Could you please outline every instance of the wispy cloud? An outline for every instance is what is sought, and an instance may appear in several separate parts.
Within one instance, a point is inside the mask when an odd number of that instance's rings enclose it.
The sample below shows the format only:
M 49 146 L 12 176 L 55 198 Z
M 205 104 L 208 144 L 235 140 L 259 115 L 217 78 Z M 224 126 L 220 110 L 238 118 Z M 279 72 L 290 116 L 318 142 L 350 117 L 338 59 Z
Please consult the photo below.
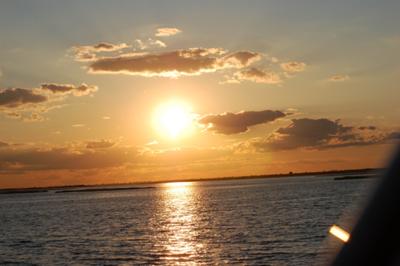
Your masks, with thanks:
M 88 141 L 86 147 L 86 148 L 91 149 L 103 149 L 110 148 L 116 144 L 115 142 L 108 140 L 99 140 L 95 141 Z
M 12 171 L 28 171 L 51 170 L 66 170 L 89 169 L 99 169 L 122 165 L 127 162 L 132 161 L 137 153 L 136 148 L 122 147 L 108 147 L 107 152 L 102 152 L 104 150 L 93 147 L 92 148 L 64 146 L 46 147 L 45 148 L 36 146 L 30 147 L 24 146 L 12 149 L 10 148 L 0 149 L 0 173 L 5 170 Z
M 250 69 L 245 69 L 238 71 L 230 78 L 225 82 L 230 83 L 239 83 L 242 81 L 249 81 L 258 83 L 273 84 L 278 84 L 282 82 L 282 80 L 279 74 L 272 71 L 261 70 L 257 68 L 248 68 Z
M 339 82 L 345 81 L 351 78 L 347 75 L 341 74 L 337 74 L 332 76 L 328 79 L 330 80 L 328 81 Z
M 83 62 L 96 60 L 97 56 L 97 53 L 106 52 L 113 52 L 125 49 L 131 47 L 131 46 L 125 43 L 114 44 L 105 42 L 102 42 L 97 44 L 91 45 L 74 46 L 68 51 L 71 52 L 76 61 L 79 61 Z
M 360 130 L 375 130 L 378 128 L 375 126 L 361 126 L 357 128 Z
M 165 27 L 163 28 L 158 28 L 156 31 L 155 36 L 160 37 L 167 37 L 175 35 L 182 32 L 180 29 L 176 28 L 169 27 Z
M 138 181 L 137 177 L 142 178 L 157 176 L 167 176 L 174 172 L 174 178 L 181 177 L 193 177 L 193 169 L 204 168 L 208 169 L 221 167 L 220 163 L 228 163 L 223 157 L 233 153 L 230 149 L 186 147 L 171 149 L 158 149 L 152 146 L 136 147 L 115 145 L 105 148 L 87 148 L 85 143 L 56 146 L 35 143 L 31 145 L 24 145 L 12 148 L 8 147 L 0 148 L 0 185 L 5 186 L 26 184 L 27 178 L 35 183 L 59 185 L 66 179 L 76 184 L 91 183 L 108 183 L 117 181 L 122 182 Z
M 88 85 L 84 83 L 78 86 L 73 85 L 69 84 L 46 83 L 40 85 L 41 90 L 48 91 L 55 94 L 72 94 L 75 96 L 83 96 L 91 94 L 97 91 L 99 87 L 92 85 Z
M 143 50 L 154 48 L 163 48 L 167 47 L 166 43 L 160 40 L 155 40 L 151 38 L 149 38 L 146 40 L 136 39 L 134 42 L 134 46 L 136 49 Z
M 77 128 L 82 128 L 87 126 L 84 124 L 73 124 L 72 127 Z
M 1 141 L 0 142 L 0 148 L 4 147 L 8 147 L 10 145 L 8 143 Z
M 306 67 L 306 63 L 302 62 L 295 61 L 291 61 L 289 62 L 281 63 L 280 65 L 283 70 L 289 73 L 293 73 L 300 72 L 304 71 Z

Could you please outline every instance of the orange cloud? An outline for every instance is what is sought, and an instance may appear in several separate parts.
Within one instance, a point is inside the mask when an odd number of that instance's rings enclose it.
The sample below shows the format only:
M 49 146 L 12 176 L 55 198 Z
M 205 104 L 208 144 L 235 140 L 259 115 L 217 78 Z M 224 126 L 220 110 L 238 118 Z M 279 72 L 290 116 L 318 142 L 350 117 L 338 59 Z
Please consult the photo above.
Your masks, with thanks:
M 14 144 L 0 141 L 0 187 L 10 187 L 85 184 L 93 184 L 140 181 L 139 182 L 169 180 L 183 178 L 199 178 L 225 176 L 235 176 L 258 173 L 265 174 L 267 166 L 269 172 L 283 172 L 288 170 L 287 165 L 292 169 L 310 170 L 310 165 L 305 168 L 304 164 L 318 165 L 325 164 L 318 170 L 326 169 L 328 164 L 320 159 L 319 149 L 327 149 L 327 146 L 308 146 L 304 148 L 313 149 L 314 155 L 310 158 L 301 158 L 302 162 L 295 163 L 289 159 L 271 161 L 261 152 L 270 151 L 281 151 L 278 149 L 272 150 L 266 147 L 266 140 L 259 139 L 216 147 L 186 147 L 167 149 L 158 149 L 148 145 L 141 148 L 122 146 L 115 144 L 111 146 L 112 141 L 89 141 L 97 144 L 91 148 L 87 147 L 89 142 L 77 143 L 65 146 L 48 146 L 41 144 Z M 370 143 L 379 144 L 400 138 L 399 132 L 393 132 L 381 138 L 381 142 Z M 362 142 L 348 142 L 342 141 L 337 145 L 328 148 L 340 147 L 370 145 Z M 328 133 L 314 137 L 323 141 L 330 138 Z M 287 135 L 300 135 L 298 127 L 295 133 L 287 131 L 280 134 Z M 349 160 L 340 152 L 339 158 L 344 161 Z M 283 153 L 277 153 L 271 157 L 278 158 Z M 325 160 L 335 160 L 334 156 Z M 298 157 L 299 153 L 295 153 L 293 157 Z M 252 153 L 250 161 L 248 152 Z M 301 148 L 305 146 L 297 146 L 293 148 Z M 343 162 L 342 167 L 349 164 Z M 330 139 L 329 143 L 337 138 Z M 369 156 L 361 159 L 369 159 Z
M 56 170 L 93 169 L 104 168 L 118 166 L 128 162 L 132 162 L 137 154 L 136 148 L 122 147 L 109 148 L 106 153 L 99 149 L 94 148 L 84 149 L 83 147 L 79 149 L 71 147 L 58 147 L 42 148 L 34 146 L 35 147 L 4 148 L 0 150 L 0 168 L 3 172 L 4 170 L 13 171 L 19 171 Z
M 255 68 L 248 68 L 250 69 L 246 69 L 236 72 L 234 75 L 233 80 L 238 81 L 235 83 L 238 83 L 243 80 L 250 81 L 258 83 L 274 84 L 278 84 L 282 82 L 280 75 L 274 72 L 271 72 L 262 70 Z M 230 83 L 229 80 L 228 83 Z
M 0 148 L 4 147 L 8 147 L 10 145 L 8 143 L 0 141 Z
M 338 82 L 345 81 L 351 78 L 347 75 L 336 74 L 338 75 L 334 75 L 329 78 L 329 81 Z
M 115 145 L 115 142 L 113 142 L 109 140 L 101 140 L 99 141 L 88 141 L 86 147 L 86 148 L 91 149 L 102 149 L 109 148 Z
M 97 44 L 93 45 L 73 46 L 70 50 L 72 53 L 76 61 L 84 62 L 88 61 L 92 61 L 96 59 L 97 58 L 96 54 L 102 52 L 113 52 L 121 50 L 127 48 L 131 47 L 125 43 L 114 44 L 105 42 L 102 42 Z
M 240 68 L 248 66 L 255 62 L 260 60 L 261 59 L 261 55 L 255 52 L 245 51 L 240 51 L 238 52 L 234 52 L 225 56 L 224 56 L 222 60 L 224 65 L 235 68 Z
M 228 149 L 187 147 L 159 150 L 147 148 L 144 150 L 139 148 L 114 145 L 108 148 L 89 149 L 81 143 L 81 145 L 44 147 L 44 145 L 21 145 L 13 147 L 0 147 L 0 187 L 15 187 L 82 184 L 93 184 L 140 181 L 155 181 L 194 177 L 203 178 L 206 170 L 214 169 L 215 173 L 207 173 L 217 177 L 221 164 L 235 164 L 223 158 L 232 154 L 232 150 Z M 231 168 L 224 165 L 221 167 L 225 169 Z
M 160 37 L 167 37 L 175 35 L 182 32 L 181 30 L 177 28 L 172 28 L 166 27 L 164 28 L 158 28 L 155 34 L 155 36 Z
M 282 63 L 280 65 L 283 70 L 289 73 L 301 72 L 305 70 L 306 66 L 307 65 L 303 62 L 293 61 L 290 62 Z

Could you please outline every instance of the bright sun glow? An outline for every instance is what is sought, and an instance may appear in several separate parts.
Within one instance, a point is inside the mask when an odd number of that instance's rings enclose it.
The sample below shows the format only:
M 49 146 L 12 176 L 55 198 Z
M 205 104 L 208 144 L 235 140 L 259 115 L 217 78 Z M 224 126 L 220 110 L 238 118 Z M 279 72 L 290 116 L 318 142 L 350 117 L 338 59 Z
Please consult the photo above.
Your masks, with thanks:
M 159 131 L 161 135 L 173 139 L 180 137 L 185 133 L 187 133 L 191 127 L 193 123 L 193 115 L 191 112 L 190 107 L 186 104 L 181 102 L 173 101 L 162 105 L 156 110 L 155 119 L 155 128 Z

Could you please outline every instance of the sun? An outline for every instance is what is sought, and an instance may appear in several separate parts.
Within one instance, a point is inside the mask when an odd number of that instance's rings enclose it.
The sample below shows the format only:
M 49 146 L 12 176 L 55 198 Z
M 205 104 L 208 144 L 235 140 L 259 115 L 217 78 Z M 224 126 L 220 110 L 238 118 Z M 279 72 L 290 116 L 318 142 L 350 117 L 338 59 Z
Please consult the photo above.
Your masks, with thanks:
M 161 135 L 170 139 L 176 139 L 188 133 L 193 124 L 193 120 L 194 118 L 190 106 L 186 103 L 179 101 L 171 101 L 163 104 L 159 106 L 156 110 L 154 118 L 154 125 L 157 130 Z

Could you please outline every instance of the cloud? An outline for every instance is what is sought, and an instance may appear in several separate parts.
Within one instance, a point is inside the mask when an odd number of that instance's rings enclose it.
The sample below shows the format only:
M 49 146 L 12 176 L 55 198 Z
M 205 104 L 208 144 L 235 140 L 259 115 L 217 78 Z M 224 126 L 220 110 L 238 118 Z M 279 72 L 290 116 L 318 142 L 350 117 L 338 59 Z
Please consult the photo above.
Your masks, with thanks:
M 4 114 L 7 117 L 20 120 L 26 122 L 42 121 L 46 119 L 43 115 L 51 110 L 63 107 L 65 104 L 61 103 L 67 98 L 67 95 L 80 96 L 88 95 L 98 90 L 97 86 L 82 84 L 78 86 L 68 84 L 46 83 L 37 88 L 27 89 L 15 88 L 0 89 L 0 112 Z
M 42 115 L 42 114 L 35 112 L 33 112 L 29 114 L 22 117 L 21 116 L 22 121 L 27 122 L 33 122 L 44 121 L 45 119 Z
M 0 90 L 0 107 L 12 108 L 22 106 L 22 105 L 33 104 L 41 103 L 47 101 L 48 99 L 46 96 L 35 93 L 33 90 L 17 88 L 7 88 L 9 89 L 4 89 Z
M 357 128 L 360 130 L 374 130 L 378 129 L 374 126 L 361 126 Z
M 10 110 L 10 108 L 6 109 L 6 108 L 0 109 L 0 113 L 1 112 L 7 117 L 13 119 L 17 119 L 24 122 L 35 122 L 44 121 L 47 119 L 42 115 L 50 110 L 58 107 L 59 109 L 60 105 L 50 106 L 45 106 L 49 103 L 44 103 L 44 105 L 24 105 L 14 108 Z
M 282 83 L 282 77 L 290 77 L 292 73 L 305 71 L 306 63 L 296 61 L 280 62 L 277 58 L 270 55 L 262 55 L 259 53 L 251 51 L 233 51 L 229 52 L 221 48 L 190 48 L 167 51 L 160 52 L 158 48 L 168 47 L 162 40 L 149 38 L 144 40 L 138 39 L 134 40 L 133 51 L 129 52 L 120 50 L 131 47 L 124 43 L 120 44 L 102 43 L 95 45 L 74 46 L 69 50 L 73 52 L 76 61 L 88 62 L 88 73 L 97 74 L 118 74 L 133 75 L 147 77 L 163 77 L 176 78 L 184 76 L 191 76 L 214 72 L 224 71 L 229 74 L 224 76 L 225 80 L 220 83 L 239 83 L 242 81 L 249 81 L 257 83 L 272 84 L 277 84 Z M 282 73 L 253 67 L 249 68 L 252 64 L 262 60 L 279 66 L 286 72 Z M 176 34 L 181 30 L 174 28 L 160 28 L 155 36 L 168 36 Z M 98 56 L 98 52 L 111 52 L 113 51 L 120 51 L 117 53 L 108 54 L 108 56 Z M 235 72 L 228 72 L 227 69 L 235 69 L 240 70 Z
M 345 81 L 351 78 L 347 75 L 336 74 L 338 75 L 334 75 L 329 78 L 329 81 L 338 82 Z
M 167 47 L 167 45 L 163 42 L 159 40 L 151 40 L 151 45 L 156 46 L 163 48 Z
M 293 119 L 291 124 L 286 127 L 281 127 L 268 137 L 265 139 L 257 139 L 252 141 L 251 145 L 260 151 L 274 151 L 296 149 L 300 148 L 319 149 L 337 148 L 351 146 L 362 146 L 380 143 L 384 140 L 381 135 L 363 135 L 356 131 L 354 127 L 341 125 L 338 120 L 334 121 L 325 118 L 319 119 L 301 118 L 303 119 Z
M 69 84 L 43 83 L 45 84 L 41 84 L 41 90 L 48 91 L 55 94 L 72 94 L 75 96 L 83 96 L 88 95 L 98 90 L 98 87 L 93 85 L 88 85 L 84 83 L 78 86 L 73 85 Z
M 9 146 L 9 144 L 5 142 L 0 141 L 0 148 L 7 147 Z
M 13 147 L 5 147 L 0 149 L 0 174 L 25 173 L 29 176 L 35 172 L 44 173 L 54 170 L 67 170 L 67 176 L 85 169 L 101 169 L 101 171 L 108 169 L 122 169 L 143 167 L 146 172 L 150 172 L 165 167 L 174 167 L 185 164 L 199 164 L 209 161 L 215 163 L 215 158 L 232 154 L 232 150 L 226 147 L 220 148 L 213 148 L 183 147 L 171 149 L 157 149 L 147 145 L 143 148 L 127 146 L 121 146 L 111 141 L 88 141 L 90 142 L 77 143 L 61 146 L 48 146 L 44 144 L 23 144 Z M 91 178 L 97 179 L 104 172 L 95 172 Z M 88 147 L 89 144 L 94 147 Z
M 140 50 L 143 50 L 155 47 L 156 48 L 163 48 L 167 47 L 167 43 L 166 45 L 165 42 L 158 40 L 154 40 L 150 38 L 147 38 L 149 39 L 142 41 L 144 40 L 136 39 L 135 42 L 134 47 Z
M 168 46 L 164 43 L 164 42 L 160 40 L 155 40 L 150 38 L 146 40 L 144 40 L 136 39 L 134 43 L 135 43 L 135 48 L 142 50 L 143 50 L 154 47 L 159 48 L 164 48 Z
M 260 60 L 261 59 L 261 55 L 255 52 L 245 51 L 237 51 L 239 52 L 234 52 L 223 57 L 221 63 L 227 67 L 238 68 L 240 68 L 248 66 L 255 62 Z
M 250 69 L 245 69 L 237 72 L 235 73 L 233 78 L 227 80 L 227 83 L 238 83 L 243 80 L 250 81 L 258 83 L 274 84 L 278 84 L 282 82 L 282 81 L 279 74 L 272 72 L 262 70 L 255 68 L 248 68 Z
M 179 178 L 204 178 L 205 172 L 199 170 L 207 170 L 207 176 L 216 176 L 217 172 L 221 173 L 218 169 L 230 169 L 233 165 L 238 166 L 234 161 L 226 160 L 226 156 L 232 155 L 232 150 L 228 149 L 188 147 L 169 149 L 158 149 L 151 146 L 146 146 L 141 148 L 115 145 L 106 149 L 87 149 L 84 143 L 61 146 L 49 146 L 42 144 L 33 144 L 11 147 L 0 148 L 0 187 L 52 186 L 83 184 L 100 184 L 120 182 L 151 181 L 169 180 Z M 193 175 L 194 171 L 198 174 Z
M 147 46 L 142 40 L 138 39 L 136 39 L 135 42 L 135 47 L 136 47 L 141 50 L 143 50 L 147 48 Z
M 85 46 L 90 50 L 98 52 L 107 52 L 120 50 L 128 47 L 130 46 L 125 43 L 114 44 L 110 43 L 102 42 L 92 46 Z
M 73 124 L 72 127 L 77 128 L 81 128 L 87 126 L 84 124 Z
M 263 110 L 265 111 L 244 111 L 237 113 L 226 113 L 215 115 L 207 115 L 198 120 L 199 123 L 207 126 L 207 130 L 217 132 L 215 133 L 223 134 L 227 135 L 240 133 L 248 131 L 248 127 L 260 124 L 271 122 L 286 115 L 283 112 L 279 111 Z
M 41 148 L 36 146 L 34 147 L 10 148 L 0 149 L 0 172 L 6 170 L 22 171 L 55 170 L 61 170 L 98 169 L 112 167 L 121 165 L 127 162 L 133 161 L 137 154 L 136 148 L 124 147 L 109 148 L 105 153 L 104 149 L 76 149 L 72 147 L 59 147 Z
M 157 145 L 160 143 L 156 140 L 153 140 L 149 142 L 145 145 L 148 146 Z
M 46 120 L 44 116 L 43 118 L 43 113 L 47 112 L 49 110 L 45 108 L 47 107 L 33 106 L 21 106 L 16 109 L 17 110 L 9 111 L 4 109 L 0 109 L 1 113 L 2 111 L 6 117 L 20 120 L 24 122 L 37 122 Z
M 393 132 L 389 133 L 386 137 L 387 140 L 400 140 L 400 131 L 398 132 Z
M 301 72 L 305 70 L 306 66 L 306 65 L 304 62 L 293 61 L 289 62 L 281 63 L 280 65 L 283 70 L 289 73 Z
M 88 141 L 86 147 L 86 148 L 91 149 L 102 149 L 109 148 L 115 145 L 115 142 L 114 142 L 107 140 L 101 140 L 99 141 Z
M 204 73 L 214 72 L 222 69 L 233 68 L 241 68 L 246 67 L 262 57 L 257 53 L 245 51 L 234 52 L 224 56 L 225 51 L 219 48 L 190 48 L 192 49 L 179 50 L 161 53 L 152 53 L 126 56 L 122 55 L 117 57 L 101 58 L 90 64 L 89 69 L 89 73 L 113 73 L 135 75 L 150 77 L 156 76 L 163 77 L 176 77 L 191 75 L 198 75 Z
M 167 37 L 175 35 L 182 32 L 181 30 L 177 28 L 166 27 L 164 28 L 158 28 L 155 34 L 155 36 L 160 37 Z
M 88 62 L 96 60 L 97 58 L 96 54 L 91 52 L 81 52 L 74 54 L 74 57 L 75 61 L 82 62 Z
M 334 138 L 348 138 L 352 139 L 354 135 L 350 133 L 352 128 L 343 126 L 339 122 L 326 119 L 312 119 L 305 118 L 301 119 L 293 119 L 292 124 L 284 128 L 279 128 L 273 136 L 269 138 L 269 147 L 275 150 L 286 149 L 290 149 L 302 147 L 312 147 L 324 145 Z
M 73 46 L 70 50 L 69 50 L 73 55 L 76 61 L 78 61 L 83 62 L 96 60 L 97 58 L 96 54 L 102 52 L 113 52 L 125 49 L 130 47 L 128 44 L 124 43 L 115 44 L 104 42 L 102 42 L 94 45 Z

